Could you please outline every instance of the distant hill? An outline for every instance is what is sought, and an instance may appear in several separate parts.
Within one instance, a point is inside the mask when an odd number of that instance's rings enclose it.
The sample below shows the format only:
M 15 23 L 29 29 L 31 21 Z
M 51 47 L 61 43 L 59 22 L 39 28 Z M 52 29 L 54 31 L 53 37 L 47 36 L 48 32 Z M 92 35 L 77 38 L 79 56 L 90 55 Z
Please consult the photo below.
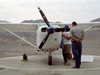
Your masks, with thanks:
M 0 23 L 9 23 L 11 22 L 0 20 Z
M 100 18 L 96 18 L 98 19 L 91 20 L 90 22 L 100 22 Z
M 36 20 L 25 20 L 20 23 L 45 23 L 44 20 L 40 19 Z M 49 20 L 49 23 L 62 23 L 60 22 L 50 22 Z

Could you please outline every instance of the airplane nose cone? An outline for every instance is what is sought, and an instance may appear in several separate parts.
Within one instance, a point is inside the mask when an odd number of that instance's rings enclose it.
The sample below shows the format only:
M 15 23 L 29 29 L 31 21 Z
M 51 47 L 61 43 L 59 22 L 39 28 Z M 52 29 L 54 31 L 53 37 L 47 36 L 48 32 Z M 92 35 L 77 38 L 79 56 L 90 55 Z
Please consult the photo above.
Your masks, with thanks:
M 47 27 L 47 32 L 51 34 L 53 34 L 55 30 L 53 27 L 49 27 L 48 29 Z

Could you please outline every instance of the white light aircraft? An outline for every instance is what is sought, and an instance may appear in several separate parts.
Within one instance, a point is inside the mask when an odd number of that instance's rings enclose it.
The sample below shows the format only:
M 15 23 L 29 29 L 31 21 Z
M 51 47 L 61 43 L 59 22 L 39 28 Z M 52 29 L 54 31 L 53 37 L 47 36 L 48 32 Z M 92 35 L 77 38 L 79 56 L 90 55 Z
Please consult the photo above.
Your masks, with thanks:
M 19 36 L 13 32 L 6 28 L 6 25 L 8 28 L 10 24 L 0 24 L 0 28 L 1 27 L 5 30 L 9 32 L 15 36 L 29 44 L 37 49 L 37 52 L 41 51 L 40 50 L 44 52 L 49 52 L 48 59 L 48 64 L 51 65 L 52 65 L 52 54 L 50 54 L 54 51 L 58 50 L 60 46 L 61 43 L 62 31 L 69 31 L 69 29 L 60 28 L 65 26 L 63 25 L 65 24 L 60 25 L 62 24 L 54 25 L 49 24 L 49 23 L 46 17 L 43 12 L 40 8 L 38 8 L 41 15 L 44 20 L 44 21 L 46 24 L 47 25 L 43 25 L 37 29 L 36 36 L 37 34 L 36 41 L 37 46 L 36 46 L 23 38 Z M 94 25 L 100 25 L 100 23 L 83 23 L 79 25 L 83 25 L 84 28 L 84 25 L 87 25 L 88 28 L 83 31 L 85 31 L 89 30 L 89 29 L 94 27 Z M 38 26 L 36 25 L 32 25 L 31 28 L 32 26 L 36 28 Z M 18 25 L 15 25 L 11 24 L 16 27 Z M 67 24 L 70 25 L 72 24 Z M 21 25 L 20 23 L 19 25 Z M 23 57 L 24 59 L 24 56 Z

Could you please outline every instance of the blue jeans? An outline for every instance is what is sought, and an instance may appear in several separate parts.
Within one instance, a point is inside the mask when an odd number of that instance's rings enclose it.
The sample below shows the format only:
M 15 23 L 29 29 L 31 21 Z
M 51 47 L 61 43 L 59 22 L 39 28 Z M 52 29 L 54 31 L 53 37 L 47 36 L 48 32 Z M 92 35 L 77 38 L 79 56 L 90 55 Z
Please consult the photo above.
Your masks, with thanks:
M 82 43 L 79 43 L 75 41 L 73 41 L 72 44 L 72 51 L 75 58 L 75 66 L 77 66 L 79 68 L 81 64 L 81 60 L 82 48 Z

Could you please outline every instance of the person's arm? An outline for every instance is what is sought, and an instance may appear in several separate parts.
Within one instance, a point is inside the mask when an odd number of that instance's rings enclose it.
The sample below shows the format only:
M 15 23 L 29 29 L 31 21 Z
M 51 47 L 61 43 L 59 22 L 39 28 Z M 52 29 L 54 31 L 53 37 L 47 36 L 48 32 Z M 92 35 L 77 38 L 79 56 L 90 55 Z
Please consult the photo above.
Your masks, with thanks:
M 70 36 L 70 38 L 79 43 L 82 41 L 74 38 L 75 37 Z
M 82 36 L 81 41 L 86 37 L 84 36 Z
M 70 37 L 68 37 L 63 34 L 62 35 L 63 37 L 69 40 L 70 40 Z
M 83 35 L 81 39 L 75 39 L 74 37 L 70 36 L 70 38 L 79 43 L 83 42 L 81 41 L 86 37 L 84 36 Z
M 81 41 L 85 38 L 85 34 L 83 30 L 82 35 Z

